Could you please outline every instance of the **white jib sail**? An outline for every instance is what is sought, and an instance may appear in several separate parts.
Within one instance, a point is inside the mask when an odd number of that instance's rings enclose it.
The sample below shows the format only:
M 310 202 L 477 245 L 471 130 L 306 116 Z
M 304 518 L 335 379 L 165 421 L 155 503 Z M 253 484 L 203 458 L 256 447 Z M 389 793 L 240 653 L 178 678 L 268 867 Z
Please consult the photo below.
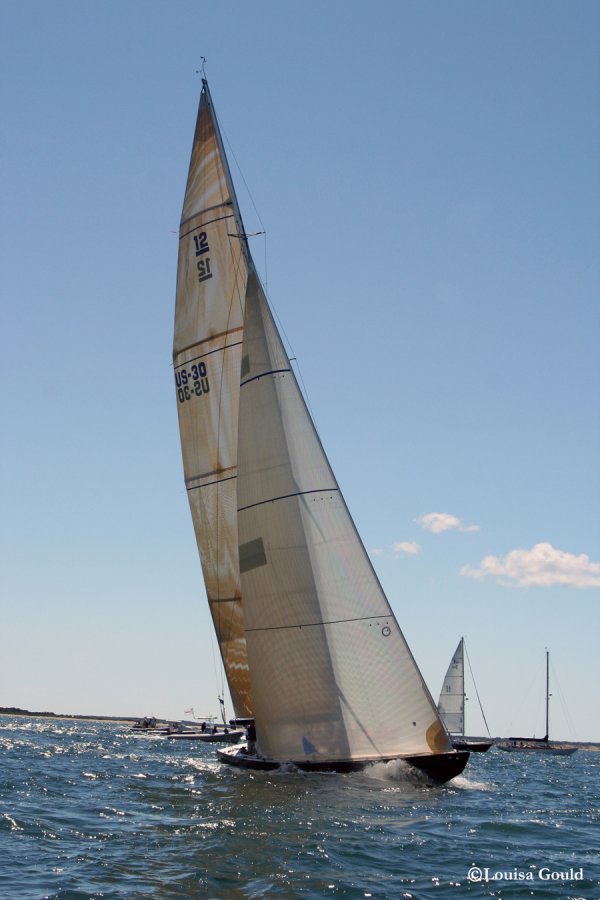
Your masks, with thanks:
M 239 716 L 252 715 L 252 707 L 240 591 L 237 527 L 237 430 L 244 308 L 248 267 L 243 228 L 206 81 L 202 91 L 184 201 L 180 231 L 173 357 L 185 481 L 203 570 L 205 585 L 235 713 Z
M 441 690 L 438 707 L 442 720 L 447 730 L 452 734 L 464 735 L 464 639 L 461 638 L 447 671 Z
M 250 273 L 246 298 L 238 440 L 238 518 L 242 596 L 258 743 L 268 758 L 300 760 L 361 760 L 443 752 L 451 749 L 434 703 L 412 657 L 350 517 L 303 400 L 258 279 Z

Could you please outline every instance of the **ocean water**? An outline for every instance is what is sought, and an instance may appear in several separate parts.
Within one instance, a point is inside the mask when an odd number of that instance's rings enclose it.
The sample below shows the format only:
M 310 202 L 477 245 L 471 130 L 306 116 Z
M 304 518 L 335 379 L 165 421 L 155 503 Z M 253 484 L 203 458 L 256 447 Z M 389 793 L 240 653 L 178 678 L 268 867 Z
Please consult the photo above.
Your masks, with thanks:
M 401 763 L 381 764 L 355 774 L 249 773 L 219 764 L 210 746 L 137 734 L 122 724 L 0 716 L 0 898 L 250 898 L 444 898 L 481 897 L 600 898 L 600 753 L 580 752 L 566 758 L 492 751 L 472 755 L 464 774 L 444 787 L 427 787 Z

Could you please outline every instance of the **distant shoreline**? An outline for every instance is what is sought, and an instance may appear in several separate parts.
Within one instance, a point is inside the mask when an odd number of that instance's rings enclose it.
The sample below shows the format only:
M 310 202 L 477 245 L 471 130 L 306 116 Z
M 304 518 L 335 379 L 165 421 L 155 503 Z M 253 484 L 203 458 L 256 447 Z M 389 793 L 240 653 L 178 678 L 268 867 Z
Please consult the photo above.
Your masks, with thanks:
M 104 716 L 80 714 L 57 714 L 53 712 L 35 712 L 12 707 L 0 707 L 0 716 L 20 716 L 24 717 L 91 721 L 120 723 L 129 724 L 141 721 L 144 716 Z M 591 751 L 600 751 L 600 743 L 591 742 L 561 741 L 559 743 Z M 174 720 L 168 719 L 163 719 L 152 716 L 157 724 L 168 724 Z M 506 738 L 495 737 L 494 742 L 506 740 Z
M 128 724 L 138 722 L 142 720 L 145 716 L 108 716 L 77 714 L 57 714 L 53 712 L 45 711 L 31 711 L 13 707 L 6 708 L 0 706 L 0 716 L 18 716 L 34 718 L 44 718 L 66 720 L 85 720 L 90 721 L 124 723 Z M 162 719 L 152 716 L 158 724 L 166 723 L 173 720 Z

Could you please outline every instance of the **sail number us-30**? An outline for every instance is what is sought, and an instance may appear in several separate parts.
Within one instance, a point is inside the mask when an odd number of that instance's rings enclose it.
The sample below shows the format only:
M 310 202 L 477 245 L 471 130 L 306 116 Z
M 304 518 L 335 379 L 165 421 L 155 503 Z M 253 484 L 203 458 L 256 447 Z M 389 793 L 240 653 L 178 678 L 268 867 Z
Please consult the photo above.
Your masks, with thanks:
M 210 389 L 206 366 L 203 362 L 190 365 L 189 368 L 183 368 L 175 373 L 175 380 L 179 404 L 196 397 L 199 397 L 209 393 Z

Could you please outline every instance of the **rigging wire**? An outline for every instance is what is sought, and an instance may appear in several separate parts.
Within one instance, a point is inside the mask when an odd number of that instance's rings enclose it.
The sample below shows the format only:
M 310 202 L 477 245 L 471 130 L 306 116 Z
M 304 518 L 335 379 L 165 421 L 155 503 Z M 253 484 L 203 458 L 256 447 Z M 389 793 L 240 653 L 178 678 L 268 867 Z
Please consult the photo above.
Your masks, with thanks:
M 213 639 L 213 628 L 208 629 L 211 633 L 211 650 L 213 658 L 213 668 L 215 681 L 217 688 L 221 687 L 220 693 L 223 693 L 224 663 L 221 642 L 222 635 L 221 626 L 221 604 L 217 602 L 217 613 L 215 618 L 213 607 L 207 592 L 207 598 L 211 617 L 219 646 L 220 666 L 216 664 Z M 217 488 L 216 519 L 216 547 L 217 569 L 217 598 L 220 599 L 220 551 L 219 544 L 220 526 L 219 522 L 220 516 L 220 495 Z M 217 419 L 217 460 L 219 456 L 219 448 L 221 433 L 220 425 L 222 389 L 220 389 Z M 205 78 L 205 57 L 201 57 L 202 61 L 202 77 Z M 220 377 L 222 383 L 224 364 L 222 360 Z
M 221 602 L 218 603 L 217 624 L 219 643 L 221 650 L 221 667 L 220 696 L 224 698 L 225 684 L 225 662 L 222 644 L 230 639 L 235 614 L 233 604 L 224 622 L 222 618 Z M 229 327 L 236 299 L 241 304 L 241 295 L 238 289 L 242 256 L 241 254 L 236 263 L 234 259 L 234 269 L 235 273 L 233 289 L 229 304 L 227 327 Z M 219 458 L 221 435 L 221 416 L 223 391 L 222 387 L 225 374 L 225 354 L 222 354 L 221 364 L 217 424 L 217 458 Z M 218 492 L 217 513 L 217 536 L 216 543 L 217 565 L 217 593 L 220 600 L 220 552 L 219 541 L 220 531 L 219 522 L 222 499 Z
M 489 737 L 491 737 L 490 729 L 489 728 L 481 702 L 479 694 L 473 673 L 468 652 L 466 648 L 466 645 L 463 641 L 463 647 L 467 660 L 471 677 L 478 701 L 480 709 L 487 731 Z
M 311 405 L 307 389 L 298 360 L 280 317 L 275 306 L 268 293 L 268 265 L 267 242 L 267 231 L 235 153 L 231 143 L 213 107 L 213 112 L 219 128 L 226 142 L 239 174 L 261 227 L 262 231 L 251 233 L 245 236 L 255 236 L 260 234 L 264 235 L 264 281 L 260 279 L 267 300 L 290 352 L 290 360 L 296 363 L 295 370 L 302 389 L 302 393 L 314 424 L 315 430 L 320 439 L 319 430 L 317 426 L 314 412 Z
M 262 230 L 245 235 L 248 236 L 256 236 L 262 234 L 264 238 L 264 281 L 262 285 L 272 311 L 290 351 L 290 360 L 296 363 L 295 367 L 305 400 L 318 435 L 319 430 L 316 424 L 315 416 L 311 406 L 308 393 L 298 360 L 280 317 L 267 291 L 268 278 L 267 230 L 238 160 L 233 147 L 219 117 L 218 117 L 213 106 L 212 111 L 220 131 L 226 142 L 240 177 L 243 183 Z M 206 58 L 201 56 L 202 64 L 201 72 L 204 78 Z
M 555 685 L 559 698 L 562 712 L 573 737 L 572 739 L 576 741 L 578 740 L 576 730 L 567 705 L 552 659 L 550 659 L 550 668 L 552 676 L 552 684 Z
M 265 238 L 264 242 L 265 248 L 265 277 L 264 282 L 266 287 L 268 278 L 267 273 L 266 242 L 266 228 L 263 222 L 253 196 L 240 165 L 235 154 L 233 147 L 221 123 L 213 109 L 218 125 L 219 129 L 224 137 L 239 174 L 258 220 L 261 226 L 262 232 L 255 232 L 254 234 L 264 234 Z
M 527 707 L 528 710 L 532 708 L 533 702 L 532 698 L 538 696 L 541 683 L 542 670 L 546 666 L 540 661 L 536 667 L 533 675 L 526 678 L 524 682 L 526 686 L 526 690 L 519 693 L 518 697 L 520 702 L 511 706 L 512 714 L 508 724 L 508 728 L 504 729 L 509 733 L 515 730 L 517 724 L 513 727 L 513 723 L 523 714 Z M 536 706 L 537 711 L 533 720 L 537 727 L 540 722 L 541 708 L 537 709 L 537 701 Z M 539 732 L 536 726 L 532 734 L 533 737 Z

